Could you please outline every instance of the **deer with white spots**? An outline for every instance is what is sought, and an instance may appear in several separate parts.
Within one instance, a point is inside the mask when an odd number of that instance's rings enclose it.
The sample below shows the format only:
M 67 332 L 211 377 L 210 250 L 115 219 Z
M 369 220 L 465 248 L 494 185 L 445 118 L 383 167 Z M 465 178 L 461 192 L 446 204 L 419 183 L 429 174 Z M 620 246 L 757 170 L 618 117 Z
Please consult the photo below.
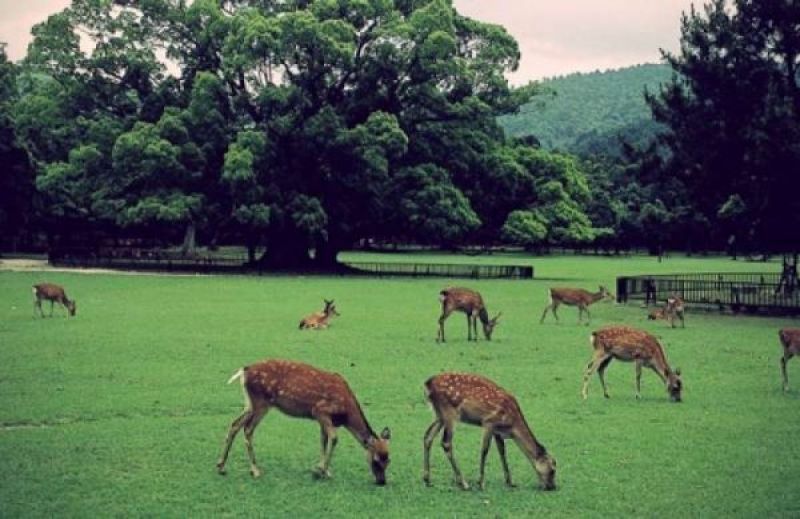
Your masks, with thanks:
M 485 339 L 489 341 L 502 313 L 498 313 L 494 318 L 490 319 L 481 295 L 476 291 L 467 288 L 449 287 L 440 291 L 439 299 L 442 305 L 442 313 L 438 321 L 437 342 L 445 342 L 444 321 L 455 311 L 466 313 L 468 328 L 468 340 L 478 341 L 477 320 L 481 320 Z
M 549 291 L 549 301 L 544 311 L 540 320 L 540 324 L 543 323 L 548 311 L 551 310 L 553 315 L 558 323 L 557 309 L 561 303 L 569 306 L 577 306 L 579 310 L 578 321 L 580 325 L 584 311 L 587 316 L 587 320 L 586 325 L 590 324 L 591 316 L 588 307 L 598 301 L 607 299 L 612 301 L 614 297 L 605 286 L 599 286 L 599 291 L 594 294 L 583 289 L 565 288 L 551 288 Z
M 680 370 L 672 371 L 667 361 L 662 347 L 654 336 L 644 331 L 626 326 L 609 326 L 595 331 L 591 334 L 590 341 L 594 349 L 593 356 L 586 369 L 583 380 L 582 395 L 584 399 L 588 399 L 588 385 L 591 374 L 596 370 L 600 379 L 605 397 L 609 397 L 604 377 L 604 373 L 610 362 L 615 359 L 627 362 L 634 361 L 636 368 L 636 399 L 640 398 L 640 392 L 642 367 L 652 368 L 665 384 L 670 398 L 675 402 L 681 402 L 682 381 L 680 377 Z
M 302 319 L 299 324 L 299 329 L 324 329 L 328 327 L 330 321 L 334 316 L 338 316 L 340 315 L 336 309 L 333 300 L 328 300 L 324 299 L 325 306 L 323 311 L 314 313 L 307 316 Z
M 784 392 L 788 392 L 789 388 L 787 370 L 787 363 L 794 355 L 800 355 L 800 328 L 784 328 L 779 331 L 779 337 L 783 347 L 783 356 L 781 359 L 781 367 L 783 382 L 783 388 Z
M 33 314 L 35 318 L 37 307 L 41 316 L 44 317 L 42 306 L 42 301 L 46 300 L 50 301 L 50 317 L 52 317 L 54 304 L 56 302 L 63 306 L 70 316 L 76 315 L 76 302 L 68 298 L 63 287 L 50 283 L 41 283 L 32 286 L 34 302 Z
M 459 421 L 469 424 L 481 426 L 483 430 L 478 486 L 483 490 L 486 458 L 493 438 L 502 464 L 506 485 L 514 487 L 506 458 L 505 439 L 512 439 L 529 460 L 538 476 L 542 490 L 555 490 L 556 461 L 537 440 L 530 429 L 514 396 L 490 380 L 478 375 L 458 373 L 444 373 L 432 377 L 425 382 L 426 396 L 433 408 L 436 418 L 426 431 L 424 437 L 424 458 L 423 481 L 430 486 L 430 449 L 435 438 L 443 428 L 442 447 L 452 467 L 456 483 L 466 490 L 470 487 L 459 469 L 453 453 L 452 439 L 455 423 Z
M 331 477 L 329 469 L 332 455 L 337 442 L 337 427 L 344 426 L 366 451 L 369 466 L 378 485 L 386 485 L 386 470 L 389 464 L 389 447 L 390 431 L 386 427 L 379 436 L 372 430 L 355 396 L 346 381 L 341 375 L 324 371 L 303 363 L 281 360 L 269 360 L 239 369 L 228 382 L 240 380 L 244 389 L 246 404 L 244 412 L 233 421 L 228 431 L 221 456 L 216 466 L 219 474 L 225 474 L 224 468 L 232 443 L 239 431 L 243 428 L 246 448 L 250 463 L 250 471 L 253 477 L 259 477 L 261 472 L 256 463 L 252 442 L 254 430 L 270 408 L 277 408 L 288 416 L 316 420 L 320 426 L 321 456 L 315 475 L 321 478 Z

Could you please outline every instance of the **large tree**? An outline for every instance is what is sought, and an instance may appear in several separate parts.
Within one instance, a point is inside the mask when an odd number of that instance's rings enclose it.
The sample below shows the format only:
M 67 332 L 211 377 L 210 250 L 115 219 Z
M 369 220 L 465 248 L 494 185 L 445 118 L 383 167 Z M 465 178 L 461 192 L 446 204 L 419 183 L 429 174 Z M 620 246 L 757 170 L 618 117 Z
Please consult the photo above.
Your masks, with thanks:
M 458 14 L 448 0 L 393 1 L 389 0 L 238 1 L 118 0 L 74 0 L 72 7 L 36 27 L 27 59 L 29 86 L 16 109 L 24 140 L 40 171 L 37 186 L 46 195 L 51 214 L 107 225 L 176 234 L 175 228 L 201 232 L 209 241 L 224 233 L 242 238 L 253 252 L 258 244 L 267 245 L 267 261 L 281 265 L 307 262 L 309 249 L 315 249 L 317 262 L 332 264 L 338 251 L 359 239 L 401 237 L 428 241 L 457 242 L 484 222 L 474 207 L 488 184 L 485 157 L 503 142 L 495 116 L 515 110 L 534 93 L 531 87 L 511 90 L 503 74 L 518 65 L 519 51 L 515 41 L 501 27 L 471 20 Z M 87 35 L 93 49 L 80 45 L 78 34 Z
M 671 83 L 649 99 L 655 118 L 669 128 L 662 141 L 671 152 L 666 167 L 667 174 L 686 186 L 695 209 L 715 230 L 707 244 L 725 245 L 730 240 L 742 246 L 764 250 L 796 250 L 800 241 L 800 201 L 796 187 L 800 180 L 800 5 L 795 1 L 715 0 L 698 12 L 694 8 L 682 18 L 681 51 L 677 54 L 665 53 L 665 57 L 676 73 Z

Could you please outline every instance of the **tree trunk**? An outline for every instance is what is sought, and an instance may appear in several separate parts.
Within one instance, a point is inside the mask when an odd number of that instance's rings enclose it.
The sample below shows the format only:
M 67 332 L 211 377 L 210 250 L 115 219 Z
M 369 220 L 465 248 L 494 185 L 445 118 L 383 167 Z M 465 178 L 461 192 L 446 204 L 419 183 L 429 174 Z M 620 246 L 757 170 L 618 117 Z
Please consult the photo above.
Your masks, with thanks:
M 195 222 L 191 221 L 187 224 L 181 251 L 183 256 L 194 256 L 196 253 L 196 226 Z

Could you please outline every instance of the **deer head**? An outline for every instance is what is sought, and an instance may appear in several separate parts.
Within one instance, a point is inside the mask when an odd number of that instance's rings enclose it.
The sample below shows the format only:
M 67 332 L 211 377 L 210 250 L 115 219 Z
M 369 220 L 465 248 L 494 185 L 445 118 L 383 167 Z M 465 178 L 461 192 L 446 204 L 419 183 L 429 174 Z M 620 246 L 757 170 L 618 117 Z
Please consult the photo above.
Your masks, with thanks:
M 681 394 L 682 388 L 681 372 L 679 368 L 674 372 L 669 372 L 667 376 L 667 390 L 672 401 L 678 403 L 682 402 Z
M 547 491 L 551 491 L 556 489 L 555 479 L 556 471 L 556 462 L 553 457 L 546 453 L 540 458 L 535 460 L 534 464 L 540 483 L 541 489 Z
M 483 327 L 484 333 L 486 340 L 491 340 L 491 336 L 495 327 L 499 324 L 498 321 L 503 312 L 499 312 L 494 318 L 482 323 Z
M 330 300 L 324 299 L 325 307 L 323 311 L 326 315 L 333 315 L 340 316 L 340 315 L 336 309 L 334 304 L 334 300 Z
M 389 428 L 384 428 L 379 437 L 368 440 L 366 448 L 369 464 L 375 478 L 376 484 L 382 486 L 386 484 L 386 470 L 390 462 L 389 455 L 389 442 L 391 435 Z
M 604 300 L 609 300 L 613 301 L 615 298 L 613 294 L 604 286 L 600 285 L 598 288 L 601 295 L 601 299 Z
M 77 301 L 73 300 L 72 301 L 68 301 L 66 305 L 68 309 L 70 317 L 71 316 L 75 316 L 76 312 L 76 302 Z

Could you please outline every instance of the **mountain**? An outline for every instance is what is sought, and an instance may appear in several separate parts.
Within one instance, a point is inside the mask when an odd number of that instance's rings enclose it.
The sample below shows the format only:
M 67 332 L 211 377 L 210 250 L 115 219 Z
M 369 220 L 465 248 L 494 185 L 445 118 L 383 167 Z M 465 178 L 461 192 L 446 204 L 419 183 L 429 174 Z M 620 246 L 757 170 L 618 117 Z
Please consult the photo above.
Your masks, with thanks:
M 520 113 L 500 118 L 500 123 L 509 135 L 517 137 L 533 134 L 546 149 L 558 149 L 582 155 L 588 155 L 602 153 L 614 155 L 619 154 L 619 136 L 625 138 L 628 142 L 644 143 L 658 131 L 658 124 L 653 121 L 643 95 L 645 88 L 652 92 L 657 92 L 660 84 L 668 82 L 673 71 L 668 65 L 644 64 L 621 69 L 601 72 L 579 73 L 543 80 L 540 84 L 546 92 L 521 108 Z

